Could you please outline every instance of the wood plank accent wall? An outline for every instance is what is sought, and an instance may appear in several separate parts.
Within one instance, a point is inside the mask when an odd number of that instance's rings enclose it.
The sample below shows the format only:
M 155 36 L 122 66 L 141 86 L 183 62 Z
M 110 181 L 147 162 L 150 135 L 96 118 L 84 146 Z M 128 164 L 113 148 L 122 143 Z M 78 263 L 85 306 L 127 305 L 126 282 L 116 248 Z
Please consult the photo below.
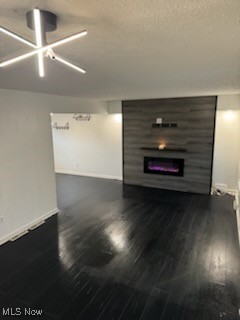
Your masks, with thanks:
M 163 99 L 125 101 L 122 102 L 123 120 L 123 165 L 124 183 L 129 184 L 153 187 L 173 190 L 206 194 L 210 194 L 212 174 L 212 163 L 214 139 L 216 105 L 217 97 L 213 96 L 203 97 Z M 179 158 L 184 159 L 185 163 L 184 172 L 184 177 L 179 177 L 150 174 L 143 172 L 143 164 L 144 156 L 168 158 Z M 160 152 L 157 150 L 140 150 L 144 147 L 148 147 L 157 148 L 160 143 L 166 143 L 167 148 L 181 149 L 186 149 L 186 152 Z M 162 118 L 164 123 L 177 123 L 177 128 L 152 128 L 152 124 L 156 122 L 156 118 Z

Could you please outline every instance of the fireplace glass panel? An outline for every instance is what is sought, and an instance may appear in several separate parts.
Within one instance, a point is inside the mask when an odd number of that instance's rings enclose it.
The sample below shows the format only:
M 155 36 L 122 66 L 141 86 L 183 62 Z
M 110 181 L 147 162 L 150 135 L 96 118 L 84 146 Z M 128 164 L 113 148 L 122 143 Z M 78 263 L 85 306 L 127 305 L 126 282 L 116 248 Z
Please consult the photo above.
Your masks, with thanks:
M 184 159 L 166 158 L 145 157 L 144 158 L 144 173 L 158 174 L 165 175 L 179 176 L 183 176 L 184 170 Z

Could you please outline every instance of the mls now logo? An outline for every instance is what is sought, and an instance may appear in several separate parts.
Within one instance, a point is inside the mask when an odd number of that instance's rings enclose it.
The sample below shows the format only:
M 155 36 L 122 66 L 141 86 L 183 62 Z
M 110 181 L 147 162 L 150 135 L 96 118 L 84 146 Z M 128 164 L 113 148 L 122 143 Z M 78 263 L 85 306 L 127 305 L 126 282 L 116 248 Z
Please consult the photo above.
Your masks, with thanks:
M 16 316 L 16 317 L 24 315 L 25 316 L 42 316 L 43 314 L 43 310 L 39 310 L 28 308 L 20 309 L 22 308 L 3 308 L 2 314 L 4 315 L 2 316 Z
M 3 316 L 21 316 L 22 313 L 21 308 L 3 308 L 3 313 L 2 311 Z

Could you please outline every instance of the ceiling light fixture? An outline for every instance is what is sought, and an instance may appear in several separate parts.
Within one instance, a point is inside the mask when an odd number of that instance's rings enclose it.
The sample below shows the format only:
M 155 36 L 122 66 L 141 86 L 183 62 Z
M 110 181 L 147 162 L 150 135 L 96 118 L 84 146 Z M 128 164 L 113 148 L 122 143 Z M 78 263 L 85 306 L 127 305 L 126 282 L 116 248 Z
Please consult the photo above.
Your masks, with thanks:
M 0 31 L 9 36 L 35 49 L 34 50 L 11 59 L 6 60 L 0 63 L 0 67 L 4 67 L 26 59 L 36 55 L 38 56 L 38 68 L 40 77 L 44 77 L 44 58 L 45 56 L 51 59 L 51 60 L 55 60 L 73 69 L 82 73 L 86 73 L 86 71 L 78 66 L 71 63 L 60 57 L 54 53 L 53 48 L 54 48 L 87 35 L 87 31 L 85 30 L 54 42 L 51 44 L 47 44 L 46 39 L 46 33 L 56 30 L 57 26 L 57 17 L 53 13 L 35 8 L 35 9 L 27 13 L 27 26 L 35 31 L 35 36 L 36 44 L 35 44 L 3 27 L 0 27 Z

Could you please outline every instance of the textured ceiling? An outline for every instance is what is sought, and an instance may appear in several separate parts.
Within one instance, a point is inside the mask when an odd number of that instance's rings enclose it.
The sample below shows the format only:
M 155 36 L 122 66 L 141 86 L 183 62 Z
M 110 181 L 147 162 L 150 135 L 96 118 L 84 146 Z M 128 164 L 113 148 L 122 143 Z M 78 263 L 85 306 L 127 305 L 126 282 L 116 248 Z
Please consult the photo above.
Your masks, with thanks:
M 39 78 L 36 69 L 36 58 L 32 57 L 27 60 L 5 68 L 0 69 L 0 87 L 64 95 L 68 95 L 108 100 L 186 96 L 240 92 L 240 0 L 93 0 L 89 1 L 77 0 L 43 0 L 39 1 L 21 0 L 0 0 L 0 25 L 5 27 L 33 41 L 33 34 L 26 26 L 25 16 L 26 12 L 35 6 L 56 13 L 58 17 L 58 28 L 56 32 L 47 34 L 50 42 L 60 38 L 85 29 L 89 32 L 88 36 L 56 49 L 56 52 L 87 70 L 87 75 L 80 74 L 55 62 L 46 62 L 47 74 L 43 80 Z M 0 61 L 30 49 L 16 41 L 0 34 Z

